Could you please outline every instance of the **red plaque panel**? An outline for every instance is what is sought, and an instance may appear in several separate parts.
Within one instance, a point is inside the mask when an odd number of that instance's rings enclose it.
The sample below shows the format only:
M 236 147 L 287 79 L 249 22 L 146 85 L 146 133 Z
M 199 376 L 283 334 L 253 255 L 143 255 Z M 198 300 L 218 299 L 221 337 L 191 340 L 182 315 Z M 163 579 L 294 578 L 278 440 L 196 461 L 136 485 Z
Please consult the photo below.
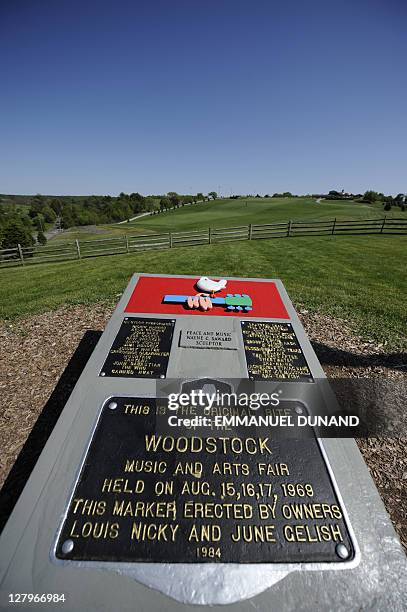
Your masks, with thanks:
M 272 282 L 231 280 L 227 282 L 227 287 L 214 295 L 218 298 L 224 297 L 228 294 L 235 294 L 248 295 L 252 302 L 252 309 L 247 312 L 243 310 L 227 310 L 225 306 L 216 305 L 211 310 L 205 311 L 198 309 L 190 309 L 183 303 L 174 304 L 170 303 L 163 303 L 164 297 L 168 295 L 191 296 L 199 293 L 195 285 L 199 278 L 155 277 L 146 276 L 140 278 L 125 309 L 125 313 L 151 313 L 176 315 L 182 314 L 206 316 L 230 316 L 284 319 L 288 320 L 290 318 L 283 303 L 276 285 Z

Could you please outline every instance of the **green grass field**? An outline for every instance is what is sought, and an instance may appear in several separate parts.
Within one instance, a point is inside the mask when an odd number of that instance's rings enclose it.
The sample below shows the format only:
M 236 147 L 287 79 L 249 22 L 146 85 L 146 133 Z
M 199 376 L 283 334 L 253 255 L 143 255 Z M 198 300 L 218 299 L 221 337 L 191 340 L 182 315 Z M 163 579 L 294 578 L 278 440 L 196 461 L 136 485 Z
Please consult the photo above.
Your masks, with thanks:
M 71 242 L 77 239 L 82 241 L 94 240 L 115 237 L 120 237 L 127 233 L 137 233 L 134 229 L 130 232 L 127 228 L 128 224 L 124 225 L 110 226 L 101 225 L 96 227 L 97 231 L 90 229 L 86 226 L 82 227 L 76 227 L 55 235 L 48 242 L 49 245 L 53 245 L 57 243 Z
M 116 302 L 133 272 L 140 272 L 223 276 L 277 277 L 283 280 L 292 299 L 312 311 L 319 311 L 350 320 L 355 330 L 366 338 L 385 343 L 388 349 L 407 347 L 405 328 L 406 313 L 405 300 L 406 293 L 407 239 L 401 236 L 349 236 L 288 238 L 230 243 L 96 258 L 63 263 L 0 270 L 0 317 L 7 318 L 50 310 L 64 304 L 91 303 L 106 300 Z M 229 225 L 236 224 L 237 218 L 229 219 Z M 174 217 L 181 214 L 181 210 L 174 213 Z
M 181 208 L 158 215 L 141 218 L 131 223 L 134 227 L 157 231 L 169 231 L 199 229 L 199 227 L 258 224 L 272 223 L 280 221 L 310 219 L 318 220 L 325 219 L 355 219 L 383 217 L 383 208 L 380 204 L 370 205 L 345 201 L 323 201 L 317 204 L 314 199 L 300 198 L 277 198 L 273 199 L 251 198 L 253 199 L 223 200 L 215 201 Z M 394 215 L 401 210 L 393 208 L 390 212 Z
M 156 215 L 142 217 L 130 223 L 98 226 L 98 233 L 89 232 L 89 228 L 73 228 L 56 236 L 52 241 L 85 240 L 124 235 L 125 233 L 140 234 L 190 230 L 210 227 L 225 227 L 233 225 L 263 224 L 290 220 L 311 220 L 332 219 L 336 217 L 338 220 L 380 218 L 384 216 L 383 206 L 379 203 L 372 205 L 346 201 L 323 201 L 317 204 L 315 199 L 299 198 L 249 198 L 236 200 L 224 199 L 183 207 Z M 407 214 L 401 212 L 399 208 L 393 207 L 391 211 L 386 213 L 388 217 L 402 217 L 407 219 Z

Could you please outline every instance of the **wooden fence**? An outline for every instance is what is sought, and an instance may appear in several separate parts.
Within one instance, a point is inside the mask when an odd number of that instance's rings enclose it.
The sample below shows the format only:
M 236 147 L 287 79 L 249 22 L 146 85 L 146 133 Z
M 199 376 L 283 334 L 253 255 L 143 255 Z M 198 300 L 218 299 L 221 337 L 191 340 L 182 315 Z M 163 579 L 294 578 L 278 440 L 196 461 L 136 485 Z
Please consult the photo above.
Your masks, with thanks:
M 61 243 L 52 241 L 45 246 L 21 247 L 0 250 L 0 267 L 5 267 L 71 260 L 107 255 L 131 253 L 141 251 L 162 249 L 245 240 L 252 240 L 303 236 L 389 234 L 407 235 L 407 219 L 385 217 L 380 219 L 372 219 L 345 221 L 336 219 L 320 221 L 291 221 L 258 225 L 254 224 L 222 228 L 210 228 L 180 232 L 174 232 L 158 234 L 134 235 L 129 234 L 118 237 Z

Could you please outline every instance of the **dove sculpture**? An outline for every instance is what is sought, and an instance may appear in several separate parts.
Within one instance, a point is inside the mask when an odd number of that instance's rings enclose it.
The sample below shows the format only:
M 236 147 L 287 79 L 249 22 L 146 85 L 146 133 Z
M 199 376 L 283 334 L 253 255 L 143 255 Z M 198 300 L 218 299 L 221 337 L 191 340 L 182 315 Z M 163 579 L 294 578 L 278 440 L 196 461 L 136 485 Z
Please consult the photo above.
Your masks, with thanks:
M 210 293 L 213 296 L 216 292 L 220 291 L 225 288 L 227 284 L 226 280 L 222 279 L 218 281 L 214 281 L 207 277 L 201 277 L 197 282 L 197 288 L 202 292 Z

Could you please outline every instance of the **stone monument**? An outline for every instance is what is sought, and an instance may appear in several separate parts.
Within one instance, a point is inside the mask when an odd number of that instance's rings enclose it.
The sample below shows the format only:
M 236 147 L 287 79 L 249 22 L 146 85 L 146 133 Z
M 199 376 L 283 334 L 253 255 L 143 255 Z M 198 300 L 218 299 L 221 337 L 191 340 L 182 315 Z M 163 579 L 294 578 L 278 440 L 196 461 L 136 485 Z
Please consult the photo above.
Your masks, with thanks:
M 321 437 L 313 426 L 300 429 L 300 420 L 320 413 L 336 419 L 338 405 L 281 280 L 195 277 L 134 274 L 61 415 L 0 538 L 1 610 L 32 601 L 38 609 L 84 610 L 184 610 L 228 604 L 231 611 L 255 610 L 402 610 L 406 589 L 407 565 L 405 555 L 354 440 L 333 435 Z M 225 397 L 234 401 L 226 408 Z

